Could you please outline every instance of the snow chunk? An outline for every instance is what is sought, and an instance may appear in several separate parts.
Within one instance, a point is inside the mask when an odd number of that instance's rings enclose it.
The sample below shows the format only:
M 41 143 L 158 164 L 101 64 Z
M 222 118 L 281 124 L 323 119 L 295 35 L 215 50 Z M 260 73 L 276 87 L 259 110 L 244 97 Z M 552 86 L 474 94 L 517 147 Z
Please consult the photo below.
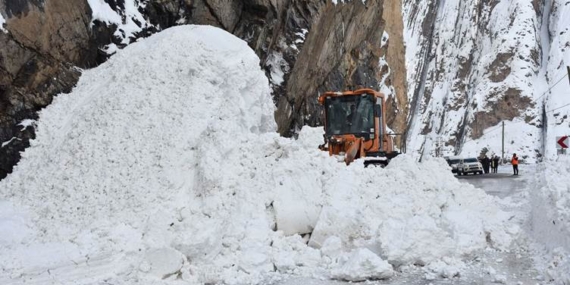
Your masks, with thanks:
M 335 236 L 332 236 L 326 239 L 322 247 L 320 249 L 323 254 L 332 258 L 336 258 L 338 256 L 342 253 L 342 243 L 341 239 Z
M 321 207 L 315 203 L 321 196 L 321 190 L 317 180 L 308 179 L 304 179 L 302 170 L 298 168 L 293 168 L 280 171 L 276 171 L 276 178 L 279 182 L 276 190 L 278 194 L 273 204 L 275 209 L 277 229 L 283 231 L 286 235 L 311 233 L 315 227 L 320 213 Z
M 180 270 L 181 270 L 186 258 L 179 252 L 173 249 L 169 248 L 162 248 L 149 251 L 145 254 L 145 260 L 141 264 L 139 268 L 141 271 L 150 273 L 160 279 L 164 279 L 168 278 L 177 274 L 181 274 Z
M 433 280 L 439 277 L 448 278 L 460 277 L 461 271 L 465 268 L 465 264 L 461 261 L 455 258 L 444 257 L 442 260 L 437 260 L 433 262 L 428 265 L 423 269 L 426 273 L 425 276 L 427 280 Z
M 394 275 L 392 267 L 389 263 L 379 257 L 368 249 L 361 248 L 353 251 L 349 255 L 342 257 L 341 264 L 338 269 L 334 269 L 331 274 L 333 279 L 356 282 L 374 279 L 386 279 Z

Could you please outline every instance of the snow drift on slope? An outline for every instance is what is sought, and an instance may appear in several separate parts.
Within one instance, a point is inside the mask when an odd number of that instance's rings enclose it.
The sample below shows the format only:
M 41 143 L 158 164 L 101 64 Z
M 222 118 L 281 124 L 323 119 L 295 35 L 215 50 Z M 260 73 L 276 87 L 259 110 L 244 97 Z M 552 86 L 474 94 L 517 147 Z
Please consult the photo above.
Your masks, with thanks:
M 537 182 L 536 191 L 531 192 L 531 202 L 533 211 L 532 216 L 531 234 L 544 250 L 543 256 L 547 265 L 544 269 L 546 275 L 557 284 L 570 284 L 570 186 L 570 157 L 566 156 L 559 156 L 557 160 L 548 160 L 544 163 L 539 165 L 539 171 L 537 171 Z
M 418 163 L 409 156 L 399 156 L 385 169 L 363 167 L 360 161 L 346 167 L 315 148 L 322 140 L 322 128 L 303 128 L 297 141 L 280 137 L 275 132 L 274 109 L 267 79 L 259 67 L 259 60 L 246 43 L 219 29 L 203 26 L 184 26 L 170 29 L 127 47 L 98 68 L 85 72 L 71 94 L 58 96 L 40 115 L 37 136 L 12 174 L 0 183 L 0 237 L 1 284 L 24 280 L 42 283 L 73 282 L 80 285 L 104 280 L 122 284 L 146 283 L 169 284 L 179 279 L 192 283 L 212 283 L 247 284 L 266 283 L 286 273 L 356 281 L 393 276 L 393 266 L 408 264 L 429 264 L 443 257 L 460 258 L 489 246 L 505 249 L 518 229 L 509 226 L 507 213 L 501 212 L 483 191 L 457 181 L 441 158 Z

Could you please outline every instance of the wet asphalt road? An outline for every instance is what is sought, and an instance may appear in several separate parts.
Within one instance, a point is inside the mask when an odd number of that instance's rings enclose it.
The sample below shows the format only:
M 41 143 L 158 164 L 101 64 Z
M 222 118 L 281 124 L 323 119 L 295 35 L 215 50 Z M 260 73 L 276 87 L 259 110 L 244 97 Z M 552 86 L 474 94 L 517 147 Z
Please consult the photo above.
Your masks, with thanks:
M 470 174 L 466 176 L 455 175 L 460 181 L 464 181 L 484 190 L 487 194 L 503 198 L 510 197 L 526 189 L 525 181 L 534 178 L 534 165 L 519 165 L 519 175 L 513 175 L 512 165 L 503 165 L 498 168 L 498 173 L 491 173 L 476 175 L 478 174 Z

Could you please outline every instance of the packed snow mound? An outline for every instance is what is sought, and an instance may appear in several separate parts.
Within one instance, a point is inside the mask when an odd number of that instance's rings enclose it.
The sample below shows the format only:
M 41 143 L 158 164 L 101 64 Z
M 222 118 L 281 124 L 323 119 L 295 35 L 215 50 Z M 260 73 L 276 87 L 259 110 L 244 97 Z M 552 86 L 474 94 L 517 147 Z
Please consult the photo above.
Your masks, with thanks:
M 85 223 L 116 223 L 107 219 L 127 208 L 134 211 L 129 219 L 140 220 L 139 212 L 148 212 L 157 194 L 167 199 L 176 193 L 166 189 L 175 189 L 191 178 L 189 169 L 196 167 L 190 159 L 202 140 L 206 140 L 213 132 L 231 131 L 224 143 L 233 145 L 236 139 L 233 135 L 244 133 L 256 133 L 275 130 L 275 123 L 272 117 L 273 107 L 266 78 L 258 66 L 259 59 L 244 42 L 218 29 L 210 28 L 174 28 L 156 35 L 150 40 L 137 43 L 98 68 L 85 72 L 71 94 L 58 96 L 53 105 L 41 112 L 37 135 L 39 139 L 32 141 L 32 148 L 23 154 L 24 161 L 18 165 L 18 170 L 6 182 L 7 190 L 15 192 L 29 191 L 27 204 L 46 216 L 79 228 Z M 77 215 L 89 220 L 76 220 Z M 49 199 L 55 195 L 58 199 Z
M 325 186 L 331 198 L 323 209 L 309 244 L 317 247 L 330 236 L 340 237 L 344 244 L 355 246 L 366 246 L 394 265 L 409 264 L 425 264 L 435 261 L 443 256 L 459 256 L 485 247 L 489 241 L 494 247 L 505 249 L 518 229 L 509 227 L 507 221 L 510 217 L 509 213 L 500 212 L 493 205 L 493 198 L 470 185 L 461 183 L 452 176 L 447 165 L 443 159 L 429 159 L 422 163 L 418 163 L 410 156 L 402 155 L 393 159 L 385 169 L 371 171 L 358 165 L 349 167 L 350 172 L 334 175 L 327 181 Z M 481 205 L 490 205 L 489 209 Z
M 532 192 L 530 201 L 533 208 L 531 234 L 543 249 L 543 256 L 548 267 L 543 269 L 546 276 L 557 283 L 564 284 L 570 283 L 570 188 L 570 157 L 562 155 L 555 160 L 549 160 L 539 165 L 536 180 L 538 184 L 536 187 L 537 190 Z
M 183 26 L 169 29 L 127 47 L 101 66 L 85 72 L 71 94 L 58 96 L 40 115 L 37 136 L 12 174 L 0 183 L 0 243 L 1 285 L 23 280 L 41 283 L 92 283 L 98 280 L 122 284 L 148 283 L 171 284 L 183 280 L 188 283 L 266 284 L 288 274 L 349 280 L 391 277 L 395 267 L 404 264 L 429 264 L 444 257 L 459 259 L 489 246 L 501 249 L 508 245 L 517 229 L 509 225 L 508 214 L 499 210 L 494 201 L 481 190 L 457 181 L 443 159 L 434 159 L 419 163 L 405 155 L 399 156 L 386 168 L 364 168 L 360 160 L 346 167 L 315 147 L 322 141 L 323 128 L 302 128 L 298 140 L 283 138 L 275 133 L 274 108 L 267 79 L 259 66 L 259 60 L 246 43 L 219 29 L 205 26 Z

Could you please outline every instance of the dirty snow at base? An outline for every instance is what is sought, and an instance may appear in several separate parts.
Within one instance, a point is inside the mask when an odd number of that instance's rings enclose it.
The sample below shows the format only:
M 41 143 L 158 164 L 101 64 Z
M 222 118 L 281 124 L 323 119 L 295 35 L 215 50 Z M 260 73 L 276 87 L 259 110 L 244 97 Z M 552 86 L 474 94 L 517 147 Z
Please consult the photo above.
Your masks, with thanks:
M 59 95 L 50 106 L 41 111 L 36 136 L 12 174 L 0 182 L 0 284 L 17 284 L 21 282 L 91 284 L 105 281 L 115 284 L 172 284 L 181 280 L 191 284 L 208 283 L 246 284 L 265 283 L 293 275 L 356 281 L 374 278 L 388 278 L 402 266 L 424 263 L 427 276 L 438 276 L 464 267 L 461 259 L 489 246 L 505 250 L 520 230 L 508 221 L 509 214 L 499 210 L 493 198 L 467 184 L 459 184 L 441 158 L 418 163 L 406 155 L 397 156 L 387 168 L 364 168 L 360 161 L 346 166 L 315 148 L 322 140 L 322 128 L 302 128 L 298 140 L 280 137 L 275 131 L 274 108 L 267 79 L 259 66 L 259 59 L 246 43 L 226 32 L 209 26 L 181 26 L 169 29 L 126 47 L 101 66 L 84 72 L 72 93 Z

